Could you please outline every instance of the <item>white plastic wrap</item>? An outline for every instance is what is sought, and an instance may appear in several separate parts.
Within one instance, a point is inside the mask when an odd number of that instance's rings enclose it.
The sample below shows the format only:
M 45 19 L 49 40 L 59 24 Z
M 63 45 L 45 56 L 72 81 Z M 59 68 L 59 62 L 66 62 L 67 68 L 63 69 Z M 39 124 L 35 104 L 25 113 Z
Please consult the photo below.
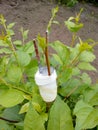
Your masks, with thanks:
M 54 101 L 57 95 L 57 85 L 56 81 L 57 75 L 55 70 L 53 68 L 51 75 L 49 76 L 44 74 L 40 72 L 40 70 L 37 71 L 35 75 L 35 81 L 39 88 L 40 94 L 45 102 L 50 102 Z

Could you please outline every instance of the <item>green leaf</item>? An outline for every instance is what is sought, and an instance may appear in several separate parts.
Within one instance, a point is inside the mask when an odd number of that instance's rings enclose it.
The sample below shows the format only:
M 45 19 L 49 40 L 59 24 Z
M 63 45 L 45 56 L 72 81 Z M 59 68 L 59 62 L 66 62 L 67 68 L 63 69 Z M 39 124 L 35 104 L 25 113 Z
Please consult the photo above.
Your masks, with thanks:
M 65 103 L 59 98 L 57 98 L 50 110 L 49 119 L 48 123 L 48 127 L 47 130 L 73 130 L 73 126 L 72 121 L 71 112 L 69 108 L 66 103 Z
M 91 51 L 93 47 L 93 46 L 88 43 L 88 41 L 82 41 L 80 37 L 79 39 L 80 43 L 79 48 L 80 52 L 82 52 L 86 50 L 86 51 L 89 50 Z
M 14 123 L 15 127 L 16 125 L 16 130 L 23 130 L 24 124 L 24 122 L 22 121 L 18 123 Z
M 0 119 L 0 130 L 12 130 L 10 126 L 4 121 Z
M 22 45 L 22 41 L 21 40 L 17 40 L 12 43 L 15 45 Z
M 40 116 L 42 115 L 39 115 L 33 107 L 31 103 L 29 106 L 29 109 L 26 115 L 24 122 L 24 130 L 37 130 L 35 129 L 40 130 L 45 130 L 44 123 L 46 122 L 42 119 L 44 118 Z
M 96 71 L 96 68 L 89 63 L 87 62 L 80 62 L 78 65 L 79 68 L 83 70 Z
M 50 45 L 57 53 L 60 59 L 59 62 L 60 60 L 64 63 L 68 63 L 69 61 L 70 52 L 67 46 L 65 46 L 62 42 L 58 41 L 56 41 L 50 44 Z M 57 56 L 56 55 L 56 57 L 57 57 Z
M 89 103 L 89 104 L 93 106 L 98 105 L 98 84 L 97 86 L 93 86 L 92 88 L 85 91 L 84 94 L 84 100 Z
M 31 60 L 30 64 L 27 66 L 26 65 L 25 72 L 30 79 L 30 77 L 34 78 L 34 76 L 38 68 L 38 64 L 36 60 L 32 59 L 34 60 Z
M 8 70 L 7 75 L 8 80 L 11 82 L 15 83 L 19 83 L 21 81 L 22 75 L 21 69 L 17 66 L 15 65 L 11 65 Z
M 8 47 L 8 43 L 7 45 L 3 40 L 0 40 L 0 46 L 3 47 Z
M 16 105 L 20 103 L 24 100 L 24 96 L 23 98 L 24 93 L 20 91 L 14 89 L 10 89 L 8 90 L 4 90 L 2 94 L 0 94 L 0 105 L 4 106 L 5 107 L 11 107 Z
M 57 80 L 62 84 L 63 84 L 72 77 L 72 68 L 66 68 L 62 70 L 59 70 L 58 76 L 59 74 L 60 76 L 61 77 Z
M 25 41 L 28 37 L 28 34 L 29 30 L 25 30 L 23 33 L 23 37 Z
M 63 63 L 59 56 L 56 54 L 52 54 L 53 58 L 60 64 L 63 65 Z
M 8 29 L 6 30 L 8 35 L 11 36 L 13 36 L 15 34 L 13 30 L 12 29 Z
M 76 24 L 73 22 L 69 20 L 67 21 L 65 21 L 65 25 L 67 26 L 68 30 L 72 32 L 76 32 L 80 30 L 83 26 L 83 24 L 82 23 Z
M 6 48 L 1 48 L 0 50 L 0 54 L 4 54 L 2 53 L 7 54 L 11 54 L 12 52 L 10 49 Z
M 73 67 L 72 74 L 74 76 L 81 74 L 80 73 L 80 69 L 76 67 L 74 69 Z
M 58 6 L 52 9 L 52 15 L 47 26 L 47 30 L 50 34 L 50 28 L 51 30 L 52 23 L 54 23 L 58 24 L 58 22 L 56 21 L 54 21 L 55 16 L 56 18 L 56 13 L 57 13 L 59 8 L 58 7 Z
M 21 105 L 16 105 L 16 106 L 4 109 L 3 113 L 1 115 L 2 117 L 10 120 L 18 121 L 22 121 L 24 116 L 21 114 L 19 114 L 20 106 Z
M 0 76 L 3 77 L 6 73 L 6 69 L 8 61 L 9 60 L 5 57 L 4 57 L 0 59 Z
M 81 77 L 80 77 L 84 83 L 88 84 L 89 85 L 90 85 L 92 81 L 91 80 L 90 76 L 86 73 L 83 73 Z
M 71 1 L 67 1 L 67 6 L 70 7 L 74 6 L 77 2 L 78 4 L 78 1 L 76 0 L 69 0 Z
M 29 54 L 34 52 L 34 46 L 32 41 L 30 41 L 26 43 L 23 47 L 23 51 Z
M 74 95 L 77 94 L 77 90 L 78 90 L 78 94 L 79 92 L 78 88 L 79 89 L 81 87 L 79 87 L 81 83 L 78 79 L 72 79 L 68 80 L 66 83 L 65 81 L 64 87 L 62 84 L 62 86 L 59 90 L 60 95 L 64 96 L 64 97 L 70 93 L 71 91 L 76 90 L 70 95 Z
M 89 62 L 93 62 L 96 57 L 95 56 L 91 51 L 83 51 L 80 56 L 80 61 Z
M 58 24 L 59 26 L 59 22 L 54 20 L 53 22 L 54 24 Z
M 75 130 L 88 129 L 94 128 L 97 124 L 98 126 L 98 109 L 96 109 L 91 106 L 85 102 L 84 103 L 81 99 L 80 101 L 78 101 L 76 105 L 74 111 L 75 116 L 76 114 L 76 123 Z
M 46 39 L 45 38 L 40 36 L 40 33 L 37 37 L 38 43 L 42 50 L 44 51 L 46 47 Z
M 18 61 L 21 66 L 22 67 L 27 66 L 30 62 L 31 60 L 30 55 L 22 51 L 17 51 L 17 57 Z
M 58 6 L 52 9 L 52 17 L 56 17 L 55 16 L 59 9 Z
M 39 94 L 35 94 L 33 97 L 32 102 L 32 104 L 35 110 L 39 113 L 45 112 L 46 110 L 46 104 L 43 100 Z
M 28 102 L 24 104 L 21 108 L 19 112 L 19 114 L 21 114 L 27 112 L 29 107 L 29 102 Z
M 11 29 L 15 24 L 16 23 L 11 23 L 6 27 L 9 29 Z
M 22 26 L 20 30 L 21 31 L 23 39 L 23 43 L 24 41 L 25 40 L 28 38 L 28 34 L 29 30 L 24 30 Z

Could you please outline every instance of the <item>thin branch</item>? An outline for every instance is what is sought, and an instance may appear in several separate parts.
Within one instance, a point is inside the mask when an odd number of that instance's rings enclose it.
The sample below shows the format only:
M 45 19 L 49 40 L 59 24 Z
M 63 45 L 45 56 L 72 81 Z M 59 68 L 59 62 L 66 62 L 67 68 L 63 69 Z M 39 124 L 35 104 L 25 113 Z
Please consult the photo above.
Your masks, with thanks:
M 49 57 L 48 50 L 48 32 L 46 30 L 46 44 L 45 53 L 46 63 L 48 71 L 48 75 L 50 76 L 51 75 L 50 68 L 50 64 L 49 59 L 48 55 Z
M 38 49 L 35 39 L 33 39 L 34 46 L 36 55 L 37 61 L 38 59 L 38 64 L 40 64 L 40 58 Z

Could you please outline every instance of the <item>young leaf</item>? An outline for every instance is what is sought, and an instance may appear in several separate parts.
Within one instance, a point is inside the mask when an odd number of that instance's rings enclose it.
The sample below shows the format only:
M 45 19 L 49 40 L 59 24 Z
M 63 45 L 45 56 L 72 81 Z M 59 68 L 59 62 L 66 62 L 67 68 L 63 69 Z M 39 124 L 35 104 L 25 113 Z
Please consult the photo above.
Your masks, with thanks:
M 35 110 L 39 113 L 45 112 L 46 110 L 46 104 L 43 100 L 39 94 L 35 94 L 33 97 L 32 102 L 32 104 Z
M 6 48 L 1 48 L 0 50 L 0 54 L 11 54 L 12 52 L 10 49 Z
M 86 73 L 83 73 L 81 77 L 80 77 L 84 83 L 90 85 L 92 81 L 91 80 L 90 76 Z
M 29 109 L 26 115 L 24 122 L 24 130 L 37 130 L 35 129 L 40 130 L 45 130 L 44 124 L 45 122 L 41 116 L 41 115 L 38 114 L 35 109 L 34 109 L 32 104 L 30 104 L 29 107 Z
M 54 59 L 55 60 L 61 65 L 63 65 L 63 63 L 59 56 L 56 54 L 52 54 L 52 55 Z
M 78 32 L 83 26 L 83 24 L 82 23 L 78 24 L 77 24 L 73 22 L 68 20 L 69 21 L 65 21 L 65 25 L 66 25 L 69 31 L 74 32 Z
M 54 20 L 53 22 L 54 24 L 58 24 L 59 26 L 59 22 Z
M 58 5 L 57 7 L 52 9 L 52 15 L 47 26 L 47 30 L 50 34 L 50 31 L 52 23 L 60 24 L 56 21 L 54 21 L 54 19 L 56 15 L 56 12 L 57 14 L 59 7 L 58 9 Z
M 62 42 L 58 41 L 54 41 L 56 42 L 50 44 L 50 45 L 57 53 L 60 59 L 59 62 L 61 59 L 62 63 L 68 63 L 70 54 L 69 48 L 68 50 L 67 46 L 65 46 Z M 56 57 L 57 57 L 57 56 L 56 55 Z
M 59 98 L 57 98 L 50 110 L 50 111 L 49 117 L 48 126 L 47 130 L 73 130 L 73 126 L 72 122 L 71 113 L 69 108 L 66 103 L 65 103 Z
M 89 63 L 87 62 L 80 62 L 78 65 L 79 68 L 83 70 L 85 70 L 96 71 L 96 68 Z
M 80 58 L 79 56 L 80 61 L 89 62 L 93 62 L 96 57 L 95 56 L 91 51 L 83 51 L 80 56 Z
M 82 52 L 86 50 L 92 50 L 93 46 L 88 43 L 88 41 L 82 41 L 79 37 L 80 44 L 79 48 L 80 52 Z
M 15 34 L 13 30 L 12 29 L 8 29 L 6 30 L 8 35 L 11 36 L 13 36 Z
M 34 46 L 32 41 L 30 41 L 26 43 L 23 47 L 23 51 L 29 54 L 30 54 L 34 52 Z
M 25 41 L 28 37 L 28 34 L 29 30 L 27 30 L 23 32 L 23 37 Z
M 40 33 L 37 37 L 38 43 L 42 50 L 45 51 L 46 45 L 46 39 L 45 38 L 40 36 Z
M 8 47 L 8 44 L 4 44 L 6 43 L 2 40 L 0 40 L 0 47 Z
M 29 102 L 28 102 L 24 104 L 21 108 L 19 112 L 19 114 L 21 114 L 27 112 L 29 107 Z
M 15 45 L 22 45 L 22 41 L 21 40 L 17 40 L 12 43 Z
M 11 29 L 15 24 L 16 23 L 11 23 L 6 27 L 9 29 Z

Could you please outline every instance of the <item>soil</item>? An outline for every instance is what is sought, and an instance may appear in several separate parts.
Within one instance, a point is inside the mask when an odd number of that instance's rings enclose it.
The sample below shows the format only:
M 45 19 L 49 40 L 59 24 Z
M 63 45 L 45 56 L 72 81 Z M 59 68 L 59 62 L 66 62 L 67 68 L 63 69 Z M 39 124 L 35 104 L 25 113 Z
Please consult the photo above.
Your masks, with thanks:
M 20 39 L 21 37 L 19 30 L 22 27 L 29 30 L 29 35 L 28 37 L 30 40 L 36 37 L 39 32 L 43 37 L 45 34 L 46 28 L 49 20 L 51 16 L 51 11 L 53 7 L 56 7 L 56 3 L 54 2 L 50 2 L 53 0 L 47 1 L 49 0 L 0 0 L 0 14 L 3 14 L 6 19 L 8 23 L 15 22 L 16 22 L 16 24 L 14 28 L 16 34 L 14 38 L 16 39 Z M 61 41 L 65 44 L 70 45 L 71 41 L 71 35 L 69 31 L 67 29 L 64 24 L 64 21 L 68 19 L 71 16 L 75 16 L 75 14 L 79 12 L 81 8 L 84 8 L 84 10 L 81 16 L 81 22 L 85 23 L 84 24 L 84 28 L 82 29 L 81 30 L 78 35 L 84 40 L 91 38 L 95 40 L 96 41 L 98 41 L 98 7 L 95 6 L 91 4 L 82 3 L 78 3 L 73 7 L 70 8 L 65 6 L 59 6 L 59 11 L 57 14 L 56 21 L 57 19 L 60 23 L 60 25 L 52 25 L 52 29 L 49 38 L 50 41 L 60 40 Z M 98 46 L 96 46 L 94 52 L 96 56 L 96 59 L 93 64 L 96 68 L 98 71 Z M 98 81 L 98 73 L 92 72 L 90 74 L 93 79 L 93 81 Z

